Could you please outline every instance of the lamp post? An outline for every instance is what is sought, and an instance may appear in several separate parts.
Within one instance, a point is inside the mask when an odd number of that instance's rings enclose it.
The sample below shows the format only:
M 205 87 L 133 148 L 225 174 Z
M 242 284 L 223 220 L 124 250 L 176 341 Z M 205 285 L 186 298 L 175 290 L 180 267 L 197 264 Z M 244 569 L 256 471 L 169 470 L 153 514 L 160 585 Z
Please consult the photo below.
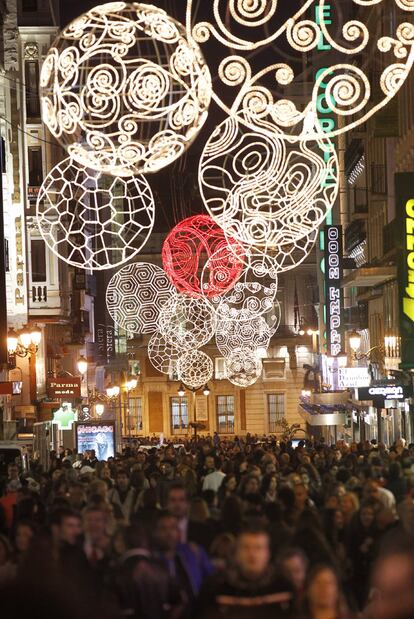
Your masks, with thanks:
M 114 401 L 118 399 L 118 403 L 119 413 L 117 421 L 118 429 L 118 434 L 120 438 L 119 444 L 122 446 L 122 429 L 123 425 L 122 421 L 123 417 L 127 423 L 128 435 L 128 443 L 131 444 L 131 429 L 129 403 L 129 393 L 137 387 L 138 383 L 138 379 L 132 376 L 127 376 L 122 372 L 120 385 L 110 385 L 106 390 L 107 397 Z
M 193 421 L 188 424 L 194 429 L 194 438 L 197 439 L 197 431 L 200 427 L 197 421 L 196 398 L 196 394 L 201 388 L 204 394 L 207 398 L 210 394 L 210 389 L 207 383 L 202 388 L 198 387 L 198 388 L 187 387 L 188 390 L 192 392 L 192 417 Z M 184 397 L 186 390 L 182 382 L 180 384 L 177 392 L 180 398 Z

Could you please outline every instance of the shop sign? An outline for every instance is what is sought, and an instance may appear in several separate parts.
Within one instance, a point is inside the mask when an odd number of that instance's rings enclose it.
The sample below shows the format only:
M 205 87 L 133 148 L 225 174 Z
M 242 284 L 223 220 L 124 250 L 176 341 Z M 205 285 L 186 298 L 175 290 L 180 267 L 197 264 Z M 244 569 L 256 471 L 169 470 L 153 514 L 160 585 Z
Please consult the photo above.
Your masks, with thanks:
M 336 357 L 342 353 L 344 346 L 344 331 L 342 322 L 344 313 L 343 310 L 343 293 L 341 287 L 341 283 L 343 272 L 342 226 L 325 226 L 325 280 L 326 302 L 326 322 L 327 344 L 327 354 L 332 357 Z
M 369 386 L 371 379 L 368 368 L 364 367 L 339 367 L 338 370 L 338 387 L 341 389 L 354 389 Z
M 81 377 L 61 377 L 54 379 L 49 379 L 47 387 L 47 394 L 50 399 L 59 399 L 67 397 L 75 398 L 79 398 L 81 395 Z
M 70 403 L 64 402 L 58 410 L 53 413 L 53 419 L 52 423 L 57 425 L 59 430 L 70 430 L 73 424 L 76 420 L 76 416 L 75 412 L 72 408 L 72 404 Z
M 368 387 L 357 389 L 357 399 L 360 401 L 380 401 L 384 402 L 386 400 L 404 400 L 404 399 L 412 396 L 413 392 L 412 386 L 394 385 L 375 385 Z

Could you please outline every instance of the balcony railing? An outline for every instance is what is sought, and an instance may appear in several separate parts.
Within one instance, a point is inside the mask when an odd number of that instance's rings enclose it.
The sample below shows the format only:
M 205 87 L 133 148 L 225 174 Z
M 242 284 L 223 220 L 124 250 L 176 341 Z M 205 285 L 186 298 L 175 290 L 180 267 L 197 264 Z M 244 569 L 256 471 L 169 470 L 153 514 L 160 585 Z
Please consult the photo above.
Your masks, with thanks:
M 48 295 L 47 286 L 45 285 L 33 285 L 32 288 L 32 302 L 36 304 L 37 303 L 46 303 L 48 299 Z

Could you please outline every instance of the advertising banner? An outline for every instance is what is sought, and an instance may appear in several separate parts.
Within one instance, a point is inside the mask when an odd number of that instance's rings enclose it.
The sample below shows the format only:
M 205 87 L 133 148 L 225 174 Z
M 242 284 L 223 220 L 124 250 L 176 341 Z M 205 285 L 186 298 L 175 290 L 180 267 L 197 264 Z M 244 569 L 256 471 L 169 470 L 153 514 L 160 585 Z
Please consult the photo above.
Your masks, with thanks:
M 96 421 L 92 422 L 76 423 L 76 444 L 78 453 L 83 453 L 88 450 L 94 450 L 98 460 L 107 460 L 115 455 L 115 423 L 110 421 Z
M 413 370 L 414 366 L 414 173 L 396 173 L 395 178 L 396 214 L 397 233 L 396 240 L 398 252 L 398 290 L 400 314 L 401 360 L 400 368 Z

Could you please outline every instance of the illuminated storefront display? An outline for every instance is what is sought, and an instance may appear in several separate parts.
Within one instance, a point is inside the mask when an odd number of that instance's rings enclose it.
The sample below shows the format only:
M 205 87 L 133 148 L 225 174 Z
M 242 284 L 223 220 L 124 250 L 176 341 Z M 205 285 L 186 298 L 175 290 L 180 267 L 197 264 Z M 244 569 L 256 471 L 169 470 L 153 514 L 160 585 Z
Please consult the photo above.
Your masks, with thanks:
M 401 357 L 401 367 L 407 369 L 414 368 L 414 173 L 399 173 L 395 175 L 396 199 L 396 218 L 399 231 L 397 239 L 402 239 L 399 249 L 398 276 L 400 315 Z

